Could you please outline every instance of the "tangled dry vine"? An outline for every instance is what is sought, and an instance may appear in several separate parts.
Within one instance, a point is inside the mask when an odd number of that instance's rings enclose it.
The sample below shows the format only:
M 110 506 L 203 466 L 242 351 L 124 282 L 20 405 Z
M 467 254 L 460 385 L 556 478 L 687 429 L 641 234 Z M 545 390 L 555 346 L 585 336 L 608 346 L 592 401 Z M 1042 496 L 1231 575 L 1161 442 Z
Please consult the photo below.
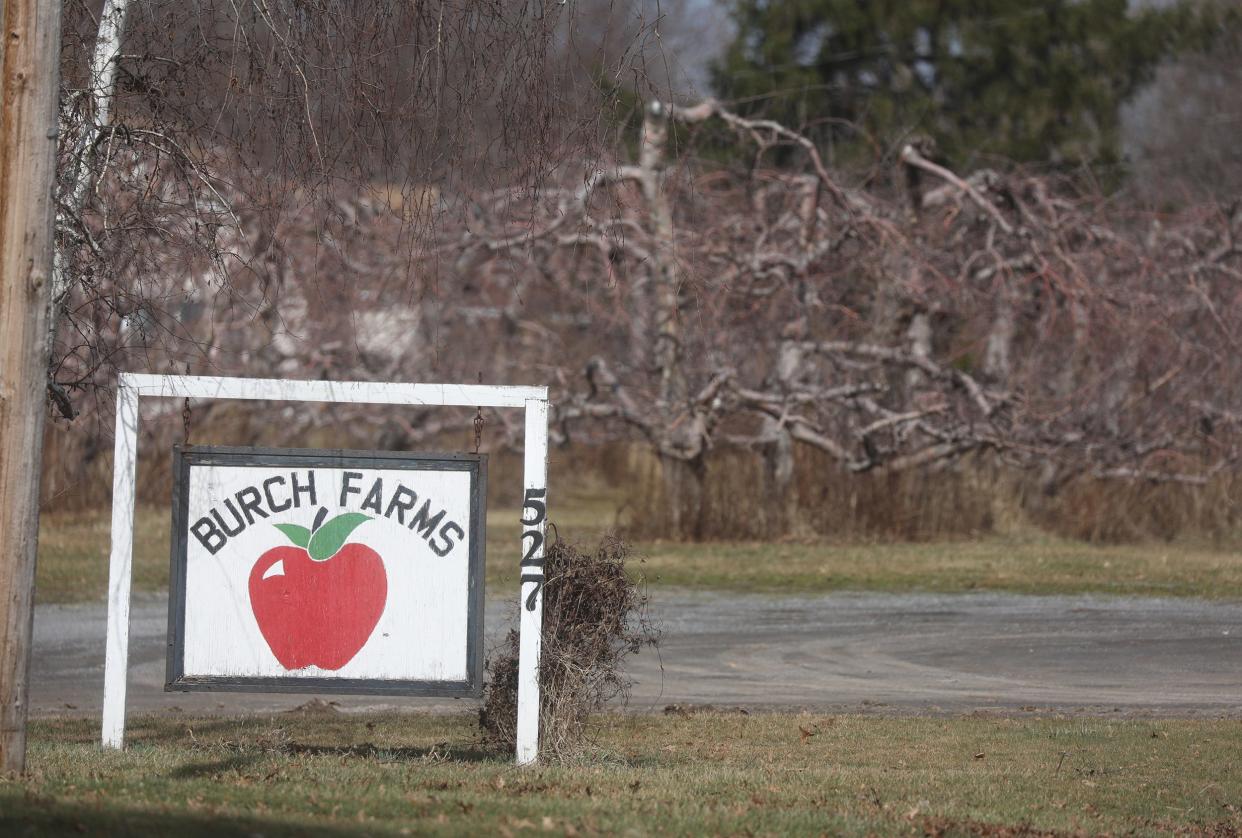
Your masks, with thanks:
M 547 550 L 540 666 L 540 754 L 554 759 L 571 760 L 580 755 L 586 745 L 587 725 L 590 715 L 604 708 L 613 699 L 626 697 L 631 683 L 622 667 L 626 657 L 657 645 L 659 633 L 647 617 L 647 599 L 644 583 L 628 578 L 625 565 L 633 558 L 625 542 L 608 536 L 593 551 L 581 551 L 559 540 Z M 480 726 L 486 738 L 508 752 L 515 742 L 519 640 L 517 631 L 511 631 L 506 640 L 489 658 L 483 706 L 480 710 Z
M 55 376 L 74 390 L 107 380 L 110 365 L 141 352 L 143 367 L 180 369 L 191 345 L 197 366 L 219 372 L 389 379 L 546 380 L 554 385 L 556 441 L 642 439 L 660 460 L 666 495 L 679 498 L 673 531 L 699 534 L 706 458 L 712 450 L 736 446 L 762 454 L 771 492 L 785 491 L 799 446 L 823 452 L 845 473 L 890 473 L 951 466 L 966 455 L 984 453 L 1031 475 L 1049 496 L 1076 478 L 1202 486 L 1236 468 L 1242 406 L 1242 362 L 1236 346 L 1242 312 L 1239 207 L 1197 206 L 1166 213 L 1138 212 L 1066 178 L 1017 170 L 981 170 L 964 177 L 937 163 L 920 141 L 908 142 L 893 159 L 891 177 L 858 180 L 828 169 L 813 143 L 786 125 L 741 117 L 717 101 L 689 107 L 653 102 L 644 111 L 632 161 L 623 141 L 596 156 L 569 158 L 535 187 L 463 188 L 451 195 L 429 184 L 397 195 L 343 187 L 334 192 L 322 227 L 309 229 L 297 215 L 248 214 L 243 190 L 226 196 L 247 229 L 219 224 L 212 240 L 229 280 L 215 292 L 172 267 L 157 283 L 147 271 L 117 262 L 108 278 L 75 298 L 73 324 L 95 317 L 90 335 L 63 329 Z M 445 432 L 444 419 L 358 417 L 360 428 L 386 422 L 386 441 L 403 446 Z M 147 320 L 175 338 L 160 346 L 139 333 Z M 181 176 L 168 203 L 184 204 L 196 181 Z M 141 298 L 123 318 L 109 301 Z M 521 434 L 498 415 L 495 420 L 513 445 Z M 423 219 L 416 242 L 408 234 L 414 216 Z

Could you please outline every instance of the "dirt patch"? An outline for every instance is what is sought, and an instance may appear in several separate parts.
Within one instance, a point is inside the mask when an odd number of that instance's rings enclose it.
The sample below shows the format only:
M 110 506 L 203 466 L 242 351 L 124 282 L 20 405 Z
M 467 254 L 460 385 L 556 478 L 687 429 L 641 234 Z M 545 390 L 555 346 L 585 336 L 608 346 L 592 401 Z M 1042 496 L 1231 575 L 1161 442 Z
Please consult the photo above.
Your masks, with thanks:
M 339 715 L 339 702 L 326 700 L 319 698 L 314 698 L 298 706 L 282 712 L 289 715 L 312 716 Z
M 1072 831 L 1050 831 L 1023 824 L 1015 825 L 991 823 L 966 819 L 962 820 L 944 817 L 925 817 L 918 822 L 921 833 L 926 838 L 950 838 L 954 836 L 977 836 L 981 838 L 1081 838 L 1110 836 L 1115 833 L 1078 830 Z M 1152 828 L 1158 832 L 1182 838 L 1239 838 L 1240 833 L 1237 824 L 1225 821 L 1212 824 L 1151 824 Z
M 1065 832 L 1044 830 L 1027 825 L 1013 825 L 989 823 L 971 820 L 960 820 L 942 817 L 926 817 L 920 822 L 921 832 L 927 838 L 950 838 L 950 836 L 980 836 L 980 838 L 1067 838 L 1067 836 L 1086 836 L 1096 834 L 1079 831 L 1075 832 Z
M 703 714 L 732 714 L 749 715 L 750 711 L 745 708 L 735 706 L 731 707 L 718 707 L 712 704 L 688 704 L 668 704 L 663 709 L 664 715 L 686 717 Z

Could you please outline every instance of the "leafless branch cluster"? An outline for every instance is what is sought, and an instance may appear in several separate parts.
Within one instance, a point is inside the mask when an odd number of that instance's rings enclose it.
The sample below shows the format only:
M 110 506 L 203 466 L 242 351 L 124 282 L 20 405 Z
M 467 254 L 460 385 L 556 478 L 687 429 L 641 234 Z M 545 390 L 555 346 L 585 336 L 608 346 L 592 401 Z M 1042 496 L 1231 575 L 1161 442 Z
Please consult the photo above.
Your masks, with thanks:
M 532 196 L 490 194 L 455 249 L 484 293 L 513 293 L 513 305 L 495 310 L 516 328 L 547 334 L 553 343 L 537 358 L 564 387 L 557 412 L 563 435 L 625 429 L 651 442 L 679 496 L 701 491 L 703 455 L 719 444 L 752 446 L 768 454 L 778 487 L 791 470 L 792 443 L 814 446 L 852 473 L 943 466 L 969 451 L 989 451 L 1017 466 L 1038 469 L 1046 492 L 1077 475 L 1201 484 L 1237 460 L 1239 226 L 1242 214 L 1217 207 L 1193 209 L 1172 217 L 1137 216 L 1048 178 L 981 170 L 964 179 L 908 146 L 900 156 L 906 195 L 849 188 L 825 169 L 813 146 L 784 126 L 741 118 L 711 101 L 690 109 L 653 105 L 645 120 L 638 162 L 587 172 L 579 185 Z M 755 154 L 748 171 L 708 167 L 687 148 L 669 148 L 675 129 L 720 120 Z M 801 168 L 765 166 L 763 156 L 784 145 L 801 152 Z
M 828 168 L 813 142 L 785 125 L 742 117 L 714 100 L 688 107 L 651 103 L 632 152 L 595 111 L 579 120 L 549 91 L 570 89 L 571 62 L 549 58 L 562 42 L 552 9 L 444 2 L 375 5 L 370 16 L 328 4 L 313 9 L 317 28 L 298 10 L 255 0 L 176 25 L 179 4 L 152 5 L 129 23 L 135 32 L 176 33 L 177 59 L 127 46 L 119 57 L 114 118 L 100 124 L 96 72 L 83 65 L 81 97 L 67 97 L 60 232 L 66 272 L 52 392 L 65 414 L 119 367 L 266 375 L 553 382 L 558 440 L 640 438 L 661 458 L 668 490 L 689 502 L 679 528 L 692 534 L 709 451 L 737 445 L 762 453 L 775 492 L 788 484 L 799 445 L 822 451 L 846 473 L 880 473 L 951 466 L 965 454 L 984 452 L 1034 473 L 1049 494 L 1077 476 L 1199 485 L 1236 465 L 1242 400 L 1238 341 L 1242 271 L 1237 207 L 1204 206 L 1162 215 L 1137 213 L 1067 181 L 1015 171 L 952 172 L 914 141 L 902 149 L 892 177 L 858 185 Z M 453 417 L 382 420 L 384 444 L 409 445 L 444 433 Z M 524 152 L 494 166 L 498 145 Z M 175 90 L 216 92 L 180 104 Z M 74 197 L 79 172 L 89 174 L 82 201 Z M 515 444 L 521 431 L 496 418 Z
M 261 0 L 202 2 L 107 0 L 101 5 L 75 1 L 66 10 L 53 320 L 58 322 L 48 387 L 61 415 L 71 418 L 121 368 L 217 370 L 268 364 L 337 375 L 342 343 L 362 334 L 349 360 L 377 377 L 386 371 L 371 349 L 408 344 L 414 327 L 403 320 L 430 286 L 411 279 L 413 254 L 422 250 L 440 214 L 457 211 L 464 197 L 498 178 L 535 186 L 567 156 L 588 158 L 609 129 L 598 108 L 580 108 L 583 99 L 600 100 L 588 69 L 615 76 L 635 62 L 633 55 L 598 56 L 585 68 L 578 41 L 581 17 L 554 0 L 515 4 L 504 0 L 417 0 L 411 3 Z M 381 323 L 359 303 L 382 293 L 389 313 L 396 297 L 405 308 Z M 321 327 L 306 331 L 300 317 Z M 370 223 L 383 209 L 384 225 Z

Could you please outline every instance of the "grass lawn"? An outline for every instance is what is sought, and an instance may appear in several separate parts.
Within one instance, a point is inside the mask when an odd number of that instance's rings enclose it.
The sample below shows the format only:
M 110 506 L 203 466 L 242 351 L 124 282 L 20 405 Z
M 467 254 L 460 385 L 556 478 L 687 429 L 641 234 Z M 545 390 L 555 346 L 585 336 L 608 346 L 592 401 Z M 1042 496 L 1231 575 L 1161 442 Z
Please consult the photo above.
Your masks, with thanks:
M 129 725 L 130 748 L 123 754 L 98 750 L 96 723 L 77 720 L 37 720 L 31 730 L 29 778 L 0 780 L 0 834 L 288 835 L 519 834 L 1038 834 L 1054 830 L 1154 835 L 1185 827 L 1181 834 L 1237 835 L 1242 826 L 1241 724 L 1236 721 L 1170 721 L 1054 719 L 820 717 L 788 714 L 599 717 L 594 747 L 579 764 L 517 769 L 508 755 L 478 747 L 469 716 L 283 715 L 244 719 L 134 718 Z M 1031 827 L 1032 831 L 991 832 L 998 825 Z
M 1043 594 L 1081 592 L 1242 599 L 1242 552 L 1174 544 L 1096 546 L 1039 536 L 1035 537 L 989 537 L 977 541 L 877 544 L 801 543 L 641 543 L 634 546 L 646 562 L 635 567 L 655 585 L 677 585 L 728 590 L 803 593 L 847 590 L 960 592 L 978 589 Z M 36 596 L 41 603 L 103 599 L 106 588 L 109 536 L 108 512 L 42 515 Z M 137 590 L 157 591 L 167 586 L 169 513 L 165 509 L 141 508 L 136 517 L 134 580 Z M 517 588 L 517 510 L 500 509 L 489 515 L 487 584 L 493 591 Z M 552 510 L 552 519 L 563 536 L 590 544 L 609 522 L 608 506 L 595 498 Z
M 1189 596 L 1216 599 L 1242 599 L 1242 553 L 1167 544 L 1098 546 L 1051 538 L 1017 539 L 989 538 L 975 541 L 879 544 L 686 544 L 664 543 L 642 545 L 648 557 L 644 572 L 664 584 L 754 591 L 807 593 L 840 590 L 955 592 L 985 590 L 1040 594 L 1098 593 L 1152 596 Z

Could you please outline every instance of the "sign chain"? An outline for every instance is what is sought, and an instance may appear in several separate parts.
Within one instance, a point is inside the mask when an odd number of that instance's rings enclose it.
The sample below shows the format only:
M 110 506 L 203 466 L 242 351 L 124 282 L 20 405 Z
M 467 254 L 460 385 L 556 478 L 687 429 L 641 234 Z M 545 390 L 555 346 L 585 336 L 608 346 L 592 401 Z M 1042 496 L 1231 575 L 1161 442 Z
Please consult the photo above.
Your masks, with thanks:
M 479 455 L 482 433 L 485 421 L 482 412 L 482 406 L 476 406 L 476 414 L 473 420 L 474 438 L 474 453 Z M 478 371 L 478 382 L 482 385 L 482 372 Z
M 187 447 L 191 445 L 191 438 L 190 429 L 192 416 L 191 412 L 190 397 L 187 395 L 184 400 L 182 412 L 183 428 L 183 445 Z M 190 366 L 188 361 L 185 366 L 185 373 L 188 377 L 190 373 Z

